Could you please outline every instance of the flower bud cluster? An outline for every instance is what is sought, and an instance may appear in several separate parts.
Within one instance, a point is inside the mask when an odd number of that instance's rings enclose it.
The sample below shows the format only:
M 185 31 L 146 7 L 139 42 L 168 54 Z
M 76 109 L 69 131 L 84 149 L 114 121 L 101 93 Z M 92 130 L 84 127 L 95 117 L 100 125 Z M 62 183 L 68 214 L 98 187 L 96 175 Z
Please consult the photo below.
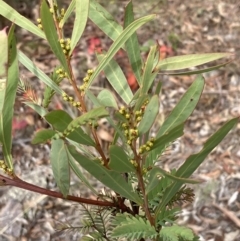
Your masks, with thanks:
M 68 75 L 67 72 L 66 72 L 61 68 L 60 68 L 56 70 L 56 74 L 57 74 L 59 78 L 63 79 L 65 76 L 67 79 Z
M 135 111 L 135 119 L 138 124 L 142 119 L 142 117 L 144 112 L 141 108 L 141 110 L 137 111 L 139 110 Z
M 142 175 L 144 175 L 148 172 L 147 168 L 143 167 L 142 171 Z
M 38 25 L 37 25 L 39 29 L 43 30 L 43 27 L 41 23 L 41 19 L 39 17 L 37 20 Z
M 138 150 L 139 154 L 143 154 L 143 153 L 151 151 L 152 148 L 154 144 L 155 140 L 155 138 L 152 138 L 149 140 L 143 145 L 139 147 L 139 152 Z
M 86 90 L 87 86 L 91 76 L 92 76 L 92 75 L 94 71 L 91 69 L 90 68 L 87 72 L 86 76 L 83 78 L 83 84 L 80 86 L 79 87 L 80 91 L 83 92 Z
M 52 9 L 51 7 L 49 10 L 53 15 L 55 15 L 57 21 L 60 22 L 63 18 L 65 14 L 65 10 L 63 7 L 60 11 L 60 12 L 59 14 L 58 7 L 55 3 Z
M 130 109 L 131 108 L 122 107 L 119 109 L 119 113 L 123 116 L 126 121 L 122 123 L 122 127 L 124 130 L 124 134 L 127 139 L 127 143 L 130 145 L 133 143 L 131 142 L 137 139 L 139 134 L 138 131 L 137 127 L 139 123 L 142 119 L 147 103 L 148 105 L 148 100 L 146 100 L 143 104 L 140 109 L 135 111 L 135 112 Z
M 97 129 L 99 125 L 98 125 L 97 121 L 92 121 L 94 122 L 89 121 L 91 122 L 87 122 L 89 123 L 87 124 L 95 129 Z
M 127 139 L 128 146 L 129 145 L 131 145 L 132 141 L 137 139 L 139 132 L 138 134 L 137 123 L 135 122 L 135 118 L 132 114 L 131 110 L 128 109 L 124 107 L 121 107 L 119 110 L 119 112 L 126 120 L 127 121 L 122 123 L 122 127 L 124 130 L 124 134 Z
M 73 132 L 78 128 L 83 125 L 87 125 L 87 124 L 94 127 L 95 128 L 97 128 L 97 123 L 93 120 L 91 121 L 78 123 L 77 121 L 75 122 L 65 130 L 64 131 L 63 133 L 57 133 L 54 137 L 54 139 L 64 138 L 68 136 L 69 134 Z
M 2 160 L 0 160 L 0 169 L 2 169 L 4 173 L 10 176 L 13 176 L 14 174 L 12 169 L 8 168 L 4 161 Z
M 71 45 L 70 47 L 71 42 L 70 38 L 66 38 L 68 39 L 60 39 L 59 41 L 64 54 L 67 55 L 68 55 L 71 49 Z
M 138 165 L 136 160 L 132 159 L 131 158 L 130 162 L 136 169 Z
M 73 106 L 78 108 L 78 107 L 82 106 L 80 104 L 80 102 L 75 102 L 73 98 L 74 97 L 69 96 L 65 93 L 63 93 L 62 96 L 63 100 L 67 101 L 68 102 Z

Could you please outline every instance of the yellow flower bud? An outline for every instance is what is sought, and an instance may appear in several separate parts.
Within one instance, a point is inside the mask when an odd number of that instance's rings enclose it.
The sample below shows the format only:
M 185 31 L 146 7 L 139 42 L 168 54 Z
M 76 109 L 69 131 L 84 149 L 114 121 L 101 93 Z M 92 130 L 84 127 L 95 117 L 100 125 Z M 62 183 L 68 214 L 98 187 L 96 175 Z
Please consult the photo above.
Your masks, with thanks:
M 142 119 L 141 115 L 140 117 L 139 115 L 136 120 L 138 122 L 140 122 Z
M 130 119 L 130 114 L 126 114 L 125 117 L 126 119 Z
M 144 149 L 146 149 L 146 151 L 150 151 L 152 149 L 148 146 Z
M 90 68 L 87 72 L 88 75 L 92 75 L 94 71 L 91 69 Z

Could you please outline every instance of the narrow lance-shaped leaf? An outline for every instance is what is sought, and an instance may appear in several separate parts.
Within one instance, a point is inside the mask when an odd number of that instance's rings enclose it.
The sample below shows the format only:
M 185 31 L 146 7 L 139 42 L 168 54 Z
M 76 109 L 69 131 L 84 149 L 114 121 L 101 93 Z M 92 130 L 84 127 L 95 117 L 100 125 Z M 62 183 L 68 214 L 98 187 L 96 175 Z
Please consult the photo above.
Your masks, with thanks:
M 79 126 L 87 124 L 89 121 L 93 121 L 104 117 L 109 116 L 109 114 L 107 110 L 103 107 L 98 107 L 100 108 L 95 108 L 80 116 L 76 118 L 68 124 L 66 131 L 67 130 L 73 131 L 71 130 L 79 127 Z
M 75 0 L 76 4 L 76 9 L 75 18 L 72 35 L 71 40 L 71 46 L 70 55 L 78 43 L 78 42 L 81 37 L 86 25 L 88 17 L 89 7 L 89 0 Z
M 69 163 L 71 168 L 79 179 L 80 180 L 82 181 L 84 185 L 90 189 L 95 195 L 99 195 L 99 194 L 90 183 L 86 177 L 84 176 L 86 176 L 80 169 L 76 162 L 72 157 L 72 155 L 70 159 L 69 158 Z
M 157 74 L 153 73 L 153 70 L 155 66 L 155 57 L 157 50 L 157 45 L 154 45 L 154 46 L 150 48 L 150 52 L 149 53 L 144 67 L 143 72 L 141 83 L 141 93 L 143 94 L 147 94 L 150 88 L 151 87 L 156 75 Z
M 203 90 L 204 86 L 204 80 L 202 76 L 198 76 L 186 92 L 181 99 L 164 122 L 157 133 L 157 138 L 161 137 L 163 135 L 168 132 L 173 128 L 186 121 L 187 119 L 191 114 L 195 108 L 199 100 Z M 157 150 L 155 150 L 151 151 L 151 155 L 148 156 L 147 161 L 149 164 L 154 162 L 156 159 L 157 155 L 161 153 L 163 147 L 162 146 Z
M 89 135 L 85 134 L 80 125 L 78 128 L 74 128 L 71 132 L 67 134 L 64 132 L 67 128 L 69 124 L 73 121 L 72 117 L 66 112 L 62 110 L 55 110 L 49 113 L 45 116 L 44 117 L 49 124 L 51 124 L 54 129 L 58 131 L 63 133 L 66 138 L 74 141 L 81 144 L 95 146 L 95 144 L 94 142 Z
M 103 70 L 109 82 L 112 86 L 114 89 L 126 104 L 129 104 L 133 96 L 132 92 L 127 81 L 125 76 L 122 70 L 115 60 L 112 59 L 105 67 Z M 102 55 L 98 55 L 98 59 L 100 60 L 100 63 L 106 56 Z
M 59 24 L 59 27 L 62 28 L 63 28 L 64 25 L 67 20 L 70 16 L 74 10 L 76 5 L 76 0 L 71 0 L 71 1 L 64 15 Z
M 130 159 L 129 158 L 125 152 L 122 147 L 111 145 L 109 151 L 110 157 L 110 161 L 109 165 L 110 169 L 114 170 L 114 171 L 122 173 L 129 172 L 135 172 L 135 170 L 134 166 L 130 163 Z
M 8 34 L 7 43 L 8 43 L 6 47 L 6 35 L 2 32 L 3 35 L 1 41 L 8 50 L 7 65 L 7 75 L 2 77 L 4 78 L 0 80 L 0 101 L 1 107 L 0 105 L 1 110 L 0 115 L 0 140 L 2 144 L 2 149 L 7 166 L 11 169 L 13 168 L 11 152 L 12 144 L 12 122 L 14 106 L 18 84 L 19 76 L 18 62 L 17 55 L 16 42 L 14 34 L 14 26 L 12 26 Z M 5 64 L 6 56 L 2 56 Z M 4 51 L 3 52 L 5 55 Z
M 133 33 L 131 37 L 127 40 L 125 44 L 126 50 L 132 69 L 137 80 L 140 87 L 141 81 L 141 71 L 142 61 L 140 52 L 140 48 L 138 40 L 137 35 L 136 33 Z M 133 5 L 131 0 L 127 5 L 125 9 L 124 22 L 124 28 L 125 28 L 134 21 Z
M 77 143 L 89 146 L 93 146 L 97 145 L 95 143 L 88 134 L 85 133 L 81 127 L 75 129 L 73 129 L 75 130 L 66 135 L 66 138 L 69 140 L 71 140 Z
M 238 123 L 239 119 L 239 117 L 238 117 L 231 120 L 226 123 L 216 132 L 207 140 L 202 149 L 199 153 L 191 155 L 187 159 L 177 171 L 176 176 L 183 178 L 187 178 L 191 176 L 196 169 L 197 169 L 207 156 L 222 140 L 234 126 Z M 160 203 L 155 212 L 156 216 L 158 215 L 161 210 L 161 208 L 165 206 L 172 198 L 178 191 L 181 188 L 182 184 L 177 181 L 175 181 L 169 188 L 168 187 L 163 195 L 163 198 L 161 203 Z
M 153 143 L 151 149 L 151 151 L 149 152 L 145 161 L 145 166 L 147 167 L 151 166 L 157 161 L 157 157 L 162 154 L 169 144 L 173 142 L 178 138 L 182 136 L 183 134 L 184 123 L 181 124 L 175 127 L 168 132 L 156 139 Z
M 98 107 L 102 106 L 102 105 L 98 99 L 97 99 L 93 93 L 88 90 L 86 91 L 86 95 L 90 101 L 94 104 L 94 107 Z M 122 139 L 124 139 L 124 136 L 122 132 L 119 127 L 118 127 L 110 116 L 107 116 L 106 118 L 110 124 L 115 130 Z
M 44 129 L 46 130 L 41 130 L 36 132 L 33 138 L 32 143 L 33 144 L 37 144 L 44 143 L 51 139 L 56 133 L 56 131 L 49 129 Z
M 98 94 L 97 98 L 103 106 L 109 107 L 113 107 L 113 108 L 117 109 L 118 107 L 116 100 L 112 92 L 106 89 L 104 89 Z
M 43 107 L 32 102 L 23 102 L 23 103 L 31 108 L 42 117 L 43 117 L 48 113 L 46 109 L 43 108 Z
M 128 183 L 126 181 L 120 173 L 113 171 L 109 170 L 101 164 L 99 160 L 91 160 L 77 152 L 74 147 L 70 146 L 68 148 L 71 154 L 80 165 L 94 177 L 104 184 L 105 185 L 121 195 L 126 198 L 135 202 L 140 205 L 142 204 L 142 201 L 138 194 L 133 191 L 132 186 Z
M 90 1 L 89 17 L 91 20 L 93 22 L 110 38 L 114 41 L 119 37 L 122 32 L 122 26 L 118 24 L 110 13 L 96 1 Z
M 53 52 L 58 59 L 62 65 L 64 69 L 68 74 L 69 72 L 69 70 L 65 54 L 63 52 L 58 35 L 56 29 L 54 22 L 53 16 L 49 9 L 48 4 L 47 6 L 46 0 L 44 0 L 42 1 L 41 10 L 41 21 L 43 28 L 44 31 L 49 44 Z
M 159 81 L 155 90 L 155 94 L 158 95 L 160 94 L 162 87 L 162 83 L 163 82 Z
M 42 30 L 41 30 L 30 20 L 26 18 L 20 14 L 13 8 L 4 1 L 0 1 L 0 15 L 4 16 L 4 17 L 12 22 L 17 25 L 24 29 L 25 29 L 30 32 L 41 38 L 46 39 L 45 35 Z
M 8 39 L 6 31 L 6 28 L 0 31 L 0 51 L 1 55 L 0 62 L 0 73 L 1 83 L 4 83 L 7 74 L 7 70 L 8 54 Z M 0 112 L 2 110 L 1 106 L 0 108 Z M 1 87 L 0 91 L 2 89 Z M 4 80 L 3 82 L 1 81 Z
M 144 114 L 140 123 L 138 127 L 139 136 L 140 136 L 145 133 L 150 129 L 154 122 L 158 114 L 159 110 L 159 100 L 157 95 L 154 95 L 151 99 L 146 108 L 144 112 Z
M 96 77 L 106 66 L 114 56 L 117 52 L 125 43 L 134 32 L 144 24 L 149 21 L 153 19 L 156 16 L 154 15 L 148 15 L 150 16 L 143 17 L 139 19 L 136 20 L 132 23 L 125 29 L 123 31 L 121 34 L 111 46 L 109 49 L 109 50 L 106 55 L 99 64 L 97 68 L 92 75 L 88 83 L 88 86 L 90 86 Z
M 68 196 L 70 184 L 70 175 L 69 160 L 71 157 L 68 152 L 66 147 L 64 141 L 60 139 L 56 140 L 53 140 L 52 143 L 51 151 L 50 155 L 50 159 L 55 180 L 56 180 L 57 185 L 64 197 Z
M 173 76 L 189 75 L 200 74 L 209 72 L 227 65 L 228 64 L 232 62 L 232 60 L 229 61 L 218 65 L 216 65 L 211 67 L 207 67 L 202 69 L 189 71 L 173 72 L 166 72 L 162 74 L 167 74 Z
M 201 65 L 207 63 L 223 58 L 232 56 L 232 54 L 228 53 L 211 53 L 207 54 L 195 54 L 187 55 L 172 57 L 167 58 L 160 61 L 156 67 L 156 70 L 165 71 L 181 70 L 182 69 L 189 68 Z
M 145 103 L 149 101 L 150 97 L 148 94 L 140 95 L 141 94 L 138 91 L 141 89 L 137 89 L 139 90 L 135 93 L 135 94 L 130 104 L 130 105 L 134 106 L 134 112 L 137 111 L 139 111 L 144 104 Z M 139 93 L 139 95 L 136 96 L 137 93 Z
M 216 132 L 208 139 L 204 145 L 202 151 L 197 154 L 195 154 L 191 156 L 183 163 L 181 167 L 177 170 L 176 175 L 180 177 L 189 177 L 199 166 L 206 157 L 223 139 L 228 133 L 239 121 L 239 117 L 237 117 L 227 122 Z
M 50 112 L 46 115 L 44 117 L 48 123 L 52 125 L 54 129 L 59 130 L 57 131 L 63 132 L 67 127 L 72 120 L 71 116 L 66 112 L 63 110 L 55 110 Z
M 42 71 L 22 52 L 20 51 L 18 51 L 18 59 L 23 66 L 24 66 L 39 79 L 45 84 L 54 90 L 59 94 L 62 94 L 63 92 L 59 86 L 54 82 Z
M 184 184 L 184 183 L 193 184 L 198 184 L 202 182 L 201 180 L 197 180 L 188 178 L 179 177 L 175 175 L 173 175 L 170 173 L 169 173 L 161 168 L 159 167 L 153 167 L 155 168 L 157 173 L 160 174 L 162 175 L 160 176 L 165 176 L 174 181 Z
M 3 110 L 5 99 L 6 89 L 7 79 L 7 75 L 8 57 L 8 37 L 6 31 L 6 29 L 4 29 L 0 31 L 0 49 L 1 53 L 0 64 L 0 113 L 1 115 Z
M 152 146 L 151 149 L 152 150 L 158 149 L 157 151 L 158 153 L 160 149 L 164 149 L 168 144 L 174 141 L 178 138 L 182 136 L 184 133 L 183 131 L 184 127 L 184 123 L 181 123 L 181 124 L 175 127 L 168 132 L 167 132 L 163 135 L 158 138 L 154 141 Z
M 199 100 L 203 90 L 205 81 L 203 77 L 202 76 L 198 76 L 186 92 L 181 99 L 164 122 L 157 134 L 157 137 L 159 137 L 170 130 L 171 129 L 178 125 L 187 120 L 187 119 L 191 114 L 195 108 Z

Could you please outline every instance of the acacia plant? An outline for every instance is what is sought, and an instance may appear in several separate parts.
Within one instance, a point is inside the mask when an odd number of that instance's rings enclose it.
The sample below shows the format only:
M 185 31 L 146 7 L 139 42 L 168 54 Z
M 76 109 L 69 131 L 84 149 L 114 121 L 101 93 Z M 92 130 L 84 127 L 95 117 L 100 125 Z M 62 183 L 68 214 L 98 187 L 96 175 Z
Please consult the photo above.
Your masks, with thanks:
M 0 175 L 0 186 L 13 186 L 55 197 L 77 202 L 83 206 L 84 212 L 82 223 L 82 240 L 137 240 L 188 241 L 199 240 L 192 230 L 177 224 L 177 215 L 180 210 L 176 205 L 181 201 L 192 202 L 195 192 L 185 185 L 200 182 L 190 178 L 193 173 L 210 153 L 236 124 L 240 118 L 231 119 L 227 122 L 206 141 L 200 152 L 191 155 L 175 170 L 168 172 L 161 168 L 161 156 L 170 144 L 183 135 L 184 123 L 196 107 L 204 87 L 204 79 L 200 74 L 220 67 L 226 64 L 185 71 L 189 68 L 202 65 L 221 58 L 230 57 L 229 53 L 196 54 L 159 59 L 158 44 L 151 47 L 146 60 L 142 58 L 136 30 L 146 23 L 154 19 L 155 15 L 144 16 L 134 21 L 132 1 L 126 6 L 123 27 L 95 0 L 72 0 L 66 11 L 60 8 L 55 0 L 43 0 L 40 9 L 40 18 L 35 23 L 25 18 L 3 1 L 0 1 L 0 14 L 14 23 L 8 31 L 4 28 L 0 33 L 0 139 L 4 160 L 1 161 L 1 168 L 5 173 Z M 49 124 L 50 128 L 38 131 L 33 137 L 32 144 L 51 143 L 50 160 L 54 177 L 60 192 L 51 191 L 26 182 L 14 173 L 14 160 L 11 153 L 12 139 L 11 135 L 12 127 L 13 108 L 18 87 L 24 91 L 24 85 L 19 76 L 19 62 L 46 85 L 41 104 L 34 99 L 23 102 L 35 111 Z M 97 55 L 100 64 L 93 70 L 88 70 L 82 84 L 78 87 L 71 63 L 72 54 L 84 31 L 88 18 L 108 36 L 113 42 L 108 51 Z M 159 96 L 162 82 L 154 83 L 157 73 L 176 74 L 175 70 L 180 74 L 199 74 L 157 131 L 154 138 L 152 129 L 159 113 Z M 18 25 L 40 38 L 46 40 L 59 63 L 50 76 L 41 71 L 23 52 L 17 50 L 14 34 L 14 24 Z M 113 57 L 121 48 L 125 51 L 139 87 L 134 94 L 130 88 L 123 71 Z M 98 122 L 100 118 L 106 118 L 114 130 L 114 137 L 106 151 L 102 148 L 97 134 Z M 71 169 L 84 185 L 95 195 L 95 199 L 85 198 L 69 195 Z M 104 89 L 97 95 L 90 88 L 102 70 L 123 104 L 119 104 L 110 90 Z M 59 95 L 73 108 L 77 110 L 77 116 L 72 116 L 64 110 L 49 110 L 53 95 Z M 101 193 L 93 187 L 85 176 L 86 171 L 106 187 L 106 193 Z M 75 12 L 71 39 L 66 39 L 64 34 L 65 22 Z M 74 92 L 74 96 L 70 96 L 61 89 L 61 82 L 64 79 L 68 81 Z

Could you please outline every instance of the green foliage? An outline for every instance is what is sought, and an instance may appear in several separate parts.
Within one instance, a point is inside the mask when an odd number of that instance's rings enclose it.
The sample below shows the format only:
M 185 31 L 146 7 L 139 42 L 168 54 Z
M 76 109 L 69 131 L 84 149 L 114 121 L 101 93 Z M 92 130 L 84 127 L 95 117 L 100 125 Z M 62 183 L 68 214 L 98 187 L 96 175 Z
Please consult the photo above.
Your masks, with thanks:
M 7 167 L 11 170 L 13 169 L 12 156 L 11 152 L 12 144 L 12 126 L 13 108 L 16 96 L 17 89 L 19 77 L 16 42 L 14 34 L 14 26 L 12 26 L 9 31 L 8 36 L 4 34 L 5 30 L 1 31 L 1 41 L 3 45 L 7 50 L 7 56 L 3 57 L 3 64 L 1 72 L 4 76 L 0 76 L 0 136 L 0 142 L 2 145 L 2 149 L 5 159 Z M 4 75 L 4 68 L 7 68 L 7 70 Z M 5 54 L 5 51 L 2 52 Z
M 48 107 L 51 102 L 52 97 L 53 97 L 56 92 L 55 90 L 48 86 L 47 85 L 44 91 L 42 105 L 44 108 L 48 108 Z M 60 84 L 64 77 L 65 76 L 61 76 L 57 73 L 60 72 L 61 68 L 55 68 L 55 69 L 51 75 L 50 77 L 52 81 L 58 85 Z
M 74 159 L 86 170 L 93 176 L 107 186 L 116 192 L 129 199 L 141 205 L 142 201 L 138 195 L 138 194 L 134 192 L 131 185 L 125 181 L 122 175 L 112 170 L 110 170 L 106 168 L 102 165 L 101 160 L 99 159 L 92 160 L 87 158 L 79 153 L 71 146 L 69 146 L 69 151 Z
M 72 158 L 67 149 L 65 144 L 63 140 L 59 139 L 57 140 L 53 140 L 51 149 L 50 158 L 51 163 L 54 176 L 58 186 L 60 190 L 64 197 L 68 195 L 70 184 L 70 176 L 69 159 Z
M 58 34 L 55 26 L 53 17 L 51 12 L 50 11 L 48 6 L 46 0 L 44 0 L 42 1 L 41 10 L 41 21 L 44 33 L 45 33 L 47 40 L 53 52 L 62 65 L 65 71 L 69 72 L 67 61 L 67 60 L 62 49 L 60 41 L 58 38 Z
M 153 96 L 148 103 L 143 116 L 142 119 L 139 124 L 138 129 L 139 136 L 140 136 L 150 130 L 151 127 L 154 123 L 156 118 L 159 111 L 159 100 L 157 95 L 153 95 Z
M 164 227 L 160 232 L 160 237 L 162 240 L 163 241 L 179 241 L 182 239 L 186 241 L 193 241 L 194 239 L 194 235 L 191 229 L 188 228 L 175 225 L 174 225 L 170 227 Z
M 123 238 L 123 237 L 128 239 L 129 240 L 139 240 L 142 238 L 149 238 L 153 239 L 157 237 L 159 235 L 158 234 L 153 226 L 151 226 L 150 222 L 140 217 L 136 217 L 125 215 L 120 215 L 119 213 L 119 215 L 115 217 L 114 222 L 115 227 L 112 232 L 112 237 Z
M 108 64 L 104 69 L 104 72 L 109 82 L 112 86 L 114 89 L 126 104 L 129 104 L 133 96 L 132 92 L 130 88 L 126 78 L 122 70 L 115 60 L 111 60 Z M 101 61 L 105 59 L 103 58 L 106 58 L 106 55 L 98 55 L 98 59 Z
M 137 34 L 135 33 L 133 33 L 131 37 L 127 40 L 125 45 L 127 54 L 128 54 L 129 61 L 131 65 L 133 71 L 137 81 L 138 81 L 139 86 L 141 83 L 141 71 L 142 61 L 140 53 L 140 47 L 138 41 Z M 130 1 L 126 7 L 125 11 L 124 22 L 124 28 L 125 28 L 134 21 L 133 6 L 132 1 Z
M 0 166 L 7 175 L 12 177 L 11 183 L 5 183 L 0 180 L 2 185 L 13 185 L 19 181 L 24 189 L 24 184 L 14 173 L 11 154 L 12 138 L 11 133 L 13 110 L 19 77 L 18 61 L 40 80 L 45 86 L 42 103 L 35 101 L 24 102 L 44 119 L 49 124 L 50 128 L 38 131 L 33 137 L 32 144 L 51 143 L 50 159 L 54 176 L 61 195 L 41 188 L 42 193 L 96 206 L 83 206 L 81 218 L 82 225 L 78 228 L 66 225 L 61 230 L 78 230 L 82 235 L 81 240 L 127 240 L 194 241 L 198 240 L 189 228 L 176 226 L 177 216 L 181 209 L 176 206 L 181 202 L 192 202 L 194 197 L 193 189 L 189 188 L 186 184 L 198 184 L 200 181 L 190 178 L 193 173 L 210 153 L 239 121 L 239 117 L 229 120 L 206 141 L 201 151 L 188 157 L 178 169 L 168 172 L 158 165 L 161 156 L 169 145 L 184 134 L 184 124 L 196 107 L 201 96 L 206 81 L 199 74 L 158 130 L 159 97 L 161 90 L 161 82 L 154 84 L 157 73 L 176 75 L 203 73 L 226 65 L 228 62 L 213 66 L 195 70 L 190 69 L 231 55 L 227 53 L 196 54 L 159 59 L 159 46 L 153 43 L 145 61 L 141 54 L 141 48 L 136 31 L 146 23 L 154 19 L 155 15 L 150 15 L 134 20 L 132 0 L 126 5 L 123 26 L 119 24 L 109 12 L 95 0 L 72 0 L 67 10 L 60 9 L 56 2 L 43 0 L 40 9 L 41 19 L 37 20 L 39 27 L 18 13 L 3 1 L 0 1 L 0 14 L 35 35 L 46 40 L 60 65 L 49 76 L 21 51 L 17 52 L 13 26 L 7 34 L 6 30 L 0 31 L 0 141 L 2 145 L 4 161 L 0 161 Z M 71 61 L 73 51 L 77 51 L 76 47 L 84 32 L 88 18 L 114 42 L 107 51 L 97 55 L 99 63 L 95 70 L 88 70 L 79 88 L 76 81 Z M 114 58 L 119 49 L 125 50 L 131 67 L 139 86 L 136 92 L 132 91 L 123 70 Z M 75 173 L 81 183 L 95 195 L 94 199 L 69 196 L 71 170 Z M 98 135 L 100 118 L 105 118 L 114 130 L 112 139 L 105 149 Z M 96 94 L 91 88 L 94 81 L 102 71 L 116 93 L 112 94 L 111 90 L 105 89 Z M 67 111 L 51 109 L 54 94 L 68 102 L 66 106 L 74 108 L 75 117 Z M 74 20 L 71 39 L 65 38 L 64 31 L 68 19 L 73 16 Z M 69 81 L 75 96 L 69 96 L 63 91 L 62 80 Z M 105 188 L 105 193 L 100 193 L 92 184 L 88 176 L 101 182 Z M 40 191 L 32 184 L 29 190 Z M 123 107 L 117 100 L 123 101 Z M 155 139 L 152 135 L 155 130 Z
M 124 150 L 121 147 L 112 145 L 109 149 L 110 158 L 109 167 L 113 170 L 117 172 L 124 173 L 131 172 L 135 172 L 135 168 L 134 167 L 131 163 L 128 156 Z

